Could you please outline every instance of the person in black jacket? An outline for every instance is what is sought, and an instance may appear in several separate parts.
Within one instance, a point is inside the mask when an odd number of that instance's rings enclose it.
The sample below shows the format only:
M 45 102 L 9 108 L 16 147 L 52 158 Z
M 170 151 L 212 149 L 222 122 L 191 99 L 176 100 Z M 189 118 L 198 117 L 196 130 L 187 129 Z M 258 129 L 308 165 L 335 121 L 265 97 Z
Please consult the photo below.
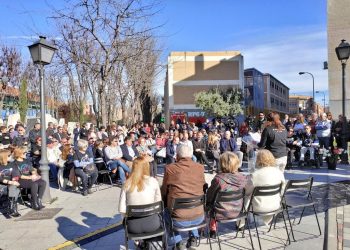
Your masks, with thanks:
M 19 125 L 17 129 L 18 133 L 18 135 L 14 137 L 12 144 L 15 146 L 19 147 L 22 146 L 27 146 L 28 144 L 28 139 L 25 135 L 25 130 L 24 126 L 20 125 Z
M 82 140 L 86 140 L 87 142 L 88 138 L 88 129 L 85 127 L 87 126 L 86 123 L 83 123 L 79 133 L 79 138 Z
M 193 139 L 193 148 L 194 152 L 193 152 L 196 157 L 198 161 L 204 161 L 207 166 L 209 167 L 209 171 L 212 173 L 213 172 L 215 163 L 213 164 L 211 164 L 208 160 L 206 155 L 207 147 L 207 143 L 204 139 L 202 131 L 197 133 L 197 137 L 194 141 Z
M 316 148 L 312 147 L 312 143 L 313 143 L 317 140 L 317 136 L 316 135 L 311 133 L 311 127 L 312 126 L 309 125 L 305 126 L 305 134 L 304 132 L 301 136 L 302 146 L 300 150 L 300 157 L 299 166 L 303 165 L 304 161 L 305 154 L 308 150 L 310 153 L 310 160 L 313 161 L 315 160 L 315 149 Z
M 287 162 L 287 146 L 286 148 L 287 140 L 287 131 L 280 120 L 279 114 L 275 112 L 272 112 L 267 115 L 267 121 L 266 126 L 263 130 L 260 143 L 258 143 L 258 147 L 267 149 L 271 152 L 276 159 L 276 164 L 283 173 Z
M 39 137 L 40 137 L 40 123 L 37 123 L 35 124 L 33 129 L 29 131 L 29 133 L 28 137 L 29 141 L 31 144 L 35 144 L 36 143 L 36 139 Z
M 166 162 L 167 164 L 174 163 L 176 160 L 176 150 L 179 144 L 180 140 L 178 136 L 174 136 L 173 140 L 172 141 L 167 143 L 166 148 Z
M 263 126 L 266 121 L 265 116 L 263 112 L 260 112 L 259 115 L 258 122 L 257 120 L 256 126 L 256 130 L 257 132 L 261 132 L 263 130 Z
M 124 144 L 120 146 L 121 149 L 123 154 L 122 158 L 126 161 L 126 164 L 131 170 L 132 166 L 132 161 L 138 157 L 139 155 L 139 154 L 136 148 L 133 144 L 132 138 L 130 136 L 126 136 L 124 140 Z
M 1 134 L 0 135 L 0 144 L 4 145 L 6 147 L 11 144 L 11 139 L 10 134 L 5 126 L 1 126 L 0 129 Z

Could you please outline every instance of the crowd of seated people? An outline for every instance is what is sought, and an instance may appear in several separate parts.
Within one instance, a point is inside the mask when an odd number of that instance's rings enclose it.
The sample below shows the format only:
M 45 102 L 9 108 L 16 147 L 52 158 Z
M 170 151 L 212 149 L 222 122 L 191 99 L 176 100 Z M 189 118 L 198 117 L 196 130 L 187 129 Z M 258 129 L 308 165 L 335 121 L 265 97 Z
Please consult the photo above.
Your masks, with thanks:
M 17 164 L 25 167 L 25 171 L 17 166 L 12 168 L 13 177 L 5 179 L 2 176 L 2 182 L 12 181 L 20 183 L 20 187 L 28 189 L 37 195 L 32 195 L 32 205 L 35 210 L 42 207 L 41 200 L 43 187 L 48 186 L 64 189 L 70 187 L 79 190 L 79 183 L 81 192 L 84 196 L 92 193 L 92 186 L 98 177 L 98 171 L 105 166 L 111 171 L 112 177 L 123 185 L 132 174 L 133 162 L 140 156 L 147 159 L 151 176 L 157 177 L 157 163 L 167 163 L 165 175 L 170 164 L 177 164 L 179 157 L 177 153 L 179 148 L 186 146 L 191 155 L 191 161 L 207 168 L 209 172 L 226 173 L 227 169 L 221 170 L 220 156 L 230 151 L 238 157 L 238 169 L 241 168 L 243 155 L 236 141 L 237 132 L 224 124 L 217 121 L 205 123 L 201 126 L 183 121 L 178 122 L 172 121 L 167 129 L 164 124 L 156 124 L 138 123 L 128 127 L 118 125 L 114 122 L 97 130 L 93 124 L 89 127 L 86 123 L 81 125 L 77 123 L 73 131 L 69 133 L 67 124 L 60 126 L 50 122 L 46 131 L 47 148 L 50 171 L 50 183 L 45 183 L 40 177 L 40 166 L 41 150 L 40 123 L 35 124 L 33 129 L 27 131 L 24 125 L 19 123 L 14 126 L 0 127 L 0 144 L 11 154 L 9 165 Z M 283 121 L 285 128 L 289 131 L 287 147 L 296 151 L 297 159 L 303 162 L 303 157 L 309 150 L 312 159 L 313 153 L 311 147 L 312 142 L 318 141 L 321 146 L 326 148 L 331 147 L 334 137 L 340 144 L 344 142 L 338 139 L 339 135 L 343 134 L 342 118 L 337 122 L 333 121 L 331 114 L 324 114 L 319 117 L 315 114 L 306 118 L 301 114 L 295 119 L 288 117 Z M 263 131 L 265 122 L 264 114 L 261 114 L 254 130 Z M 250 129 L 250 125 L 247 121 L 244 128 L 236 130 L 246 134 Z M 96 165 L 94 163 L 96 158 L 102 158 L 104 162 Z M 26 151 L 19 156 L 19 150 Z M 28 179 L 36 181 L 28 183 Z M 16 167 L 19 171 L 13 171 Z

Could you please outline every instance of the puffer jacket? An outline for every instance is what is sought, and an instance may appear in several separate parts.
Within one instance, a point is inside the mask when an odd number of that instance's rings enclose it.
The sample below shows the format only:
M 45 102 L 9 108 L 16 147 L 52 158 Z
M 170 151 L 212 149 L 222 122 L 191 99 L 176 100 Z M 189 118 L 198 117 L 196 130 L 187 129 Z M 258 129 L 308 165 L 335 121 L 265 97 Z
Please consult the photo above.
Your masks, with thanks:
M 243 203 L 243 199 L 233 202 L 223 202 L 214 204 L 216 195 L 222 191 L 236 191 L 244 188 L 247 183 L 247 179 L 244 175 L 239 172 L 235 173 L 221 173 L 216 175 L 212 181 L 210 186 L 207 192 L 207 205 L 208 209 L 213 208 L 216 213 L 216 217 L 219 219 L 230 218 L 235 218 L 240 213 Z

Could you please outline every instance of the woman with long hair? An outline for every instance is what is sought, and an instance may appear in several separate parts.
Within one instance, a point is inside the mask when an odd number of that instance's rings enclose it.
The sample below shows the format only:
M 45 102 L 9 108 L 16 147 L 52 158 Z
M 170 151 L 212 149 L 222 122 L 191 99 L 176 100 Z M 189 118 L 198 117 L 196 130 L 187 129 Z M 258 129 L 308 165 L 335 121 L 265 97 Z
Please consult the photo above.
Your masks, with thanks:
M 283 173 L 287 162 L 287 131 L 280 119 L 279 113 L 272 112 L 267 115 L 267 119 L 266 126 L 263 130 L 260 143 L 258 143 L 259 148 L 264 148 L 270 151 L 276 159 L 276 165 Z
M 58 163 L 59 168 L 58 173 L 58 178 L 59 184 L 62 190 L 65 190 L 66 188 L 67 182 L 68 182 L 71 169 L 74 167 L 73 159 L 74 151 L 71 145 L 64 145 L 62 149 L 62 153 L 59 158 Z
M 20 187 L 30 189 L 31 193 L 31 201 L 32 209 L 37 210 L 44 208 L 41 201 L 47 184 L 41 177 L 37 172 L 37 170 L 33 167 L 31 162 L 26 158 L 27 148 L 26 146 L 15 148 L 13 153 L 14 161 L 8 165 L 13 169 L 13 179 L 18 181 L 20 183 Z
M 9 150 L 0 150 L 0 184 L 2 183 L 6 185 L 7 185 L 7 193 L 10 203 L 9 209 L 8 210 L 9 214 L 13 217 L 17 217 L 21 216 L 18 212 L 17 205 L 17 201 L 20 191 L 18 187 L 20 185 L 18 181 L 13 180 L 13 170 L 9 165 L 8 163 L 9 157 L 11 153 Z
M 161 200 L 161 195 L 159 186 L 158 182 L 155 178 L 150 176 L 150 172 L 149 163 L 146 157 L 140 156 L 133 161 L 132 171 L 129 177 L 126 181 L 122 188 L 119 203 L 119 212 L 124 216 L 126 212 L 126 207 L 129 205 L 141 205 L 150 204 Z M 145 233 L 154 231 L 160 227 L 160 220 L 158 215 L 152 215 L 148 217 L 129 219 L 128 222 L 128 228 L 129 232 L 136 233 Z
M 220 173 L 221 171 L 219 163 L 220 151 L 220 145 L 218 137 L 212 133 L 209 133 L 208 137 L 206 153 L 207 157 L 215 160 L 215 164 L 217 169 L 217 172 Z

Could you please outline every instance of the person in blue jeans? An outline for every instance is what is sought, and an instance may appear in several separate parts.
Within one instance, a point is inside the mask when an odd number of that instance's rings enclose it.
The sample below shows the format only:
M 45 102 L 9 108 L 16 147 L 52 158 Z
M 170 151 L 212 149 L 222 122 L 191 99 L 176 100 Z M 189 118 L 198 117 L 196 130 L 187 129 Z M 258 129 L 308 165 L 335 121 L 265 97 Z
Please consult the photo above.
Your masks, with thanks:
M 175 198 L 188 198 L 203 195 L 205 182 L 204 173 L 204 166 L 193 161 L 192 158 L 193 152 L 188 145 L 179 145 L 176 149 L 176 160 L 174 163 L 167 165 L 163 180 L 163 184 L 161 188 L 162 198 L 166 205 L 168 211 L 172 211 L 171 215 L 168 213 L 166 221 L 170 223 L 172 219 L 174 227 L 175 226 L 183 227 L 191 225 L 197 225 L 204 221 L 204 210 L 202 205 L 191 209 L 180 209 L 172 210 L 172 205 Z M 189 238 L 187 243 L 182 241 L 182 237 L 178 232 L 174 232 L 175 237 L 171 237 L 175 244 L 175 249 L 178 250 L 186 249 L 186 244 L 188 248 L 197 247 L 199 237 L 198 230 L 193 230 L 189 232 Z
M 116 173 L 116 171 L 118 171 L 120 180 L 122 184 L 125 182 L 126 178 L 125 172 L 129 173 L 131 172 L 130 168 L 126 165 L 122 159 L 123 154 L 121 149 L 119 145 L 119 140 L 117 137 L 113 137 L 110 141 L 110 145 L 106 147 L 104 151 L 108 168 L 113 172 L 111 173 Z

